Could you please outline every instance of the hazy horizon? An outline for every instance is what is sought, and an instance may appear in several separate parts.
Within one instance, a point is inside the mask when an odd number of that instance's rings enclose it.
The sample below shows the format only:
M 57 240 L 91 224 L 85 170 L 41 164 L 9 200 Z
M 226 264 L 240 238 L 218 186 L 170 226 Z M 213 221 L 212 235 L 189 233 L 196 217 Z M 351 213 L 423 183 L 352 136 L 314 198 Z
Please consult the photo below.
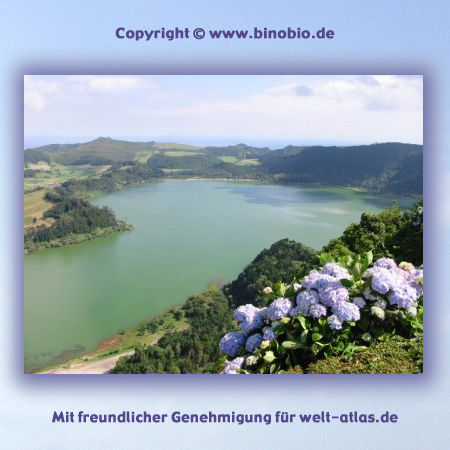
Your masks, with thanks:
M 24 134 L 27 139 L 55 137 L 80 141 L 84 137 L 112 136 L 119 139 L 141 137 L 152 140 L 179 141 L 200 145 L 227 145 L 237 141 L 259 146 L 278 147 L 288 145 L 334 144 L 341 145 L 381 142 L 423 143 L 423 77 L 419 75 L 404 76 L 396 75 L 272 75 L 268 76 L 246 75 L 209 76 L 203 75 L 25 75 L 24 80 Z
M 52 144 L 80 144 L 92 141 L 101 137 L 132 142 L 168 142 L 202 147 L 209 146 L 231 146 L 243 143 L 247 145 L 262 148 L 267 147 L 272 150 L 280 149 L 290 145 L 295 146 L 312 146 L 316 145 L 325 146 L 341 146 L 368 145 L 376 143 L 372 141 L 360 142 L 362 141 L 349 141 L 305 140 L 296 142 L 285 140 L 254 140 L 256 139 L 238 137 L 232 138 L 219 137 L 210 139 L 203 138 L 179 137 L 174 136 L 170 137 L 158 136 L 110 136 L 101 135 L 97 136 L 81 136 L 77 137 L 63 136 L 40 136 L 24 137 L 24 150 L 31 149 Z M 423 143 L 411 142 L 404 140 L 399 140 L 395 141 L 376 141 L 377 143 L 392 142 L 398 142 L 408 144 L 423 145 Z

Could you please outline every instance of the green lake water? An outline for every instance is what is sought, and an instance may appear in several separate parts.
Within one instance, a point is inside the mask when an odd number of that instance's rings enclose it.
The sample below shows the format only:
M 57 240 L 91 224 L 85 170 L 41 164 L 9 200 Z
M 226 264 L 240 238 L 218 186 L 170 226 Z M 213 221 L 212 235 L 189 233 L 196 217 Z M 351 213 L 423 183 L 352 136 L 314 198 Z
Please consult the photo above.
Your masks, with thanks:
M 363 211 L 375 212 L 392 205 L 392 197 L 370 196 L 341 189 L 303 188 L 248 183 L 205 181 L 163 181 L 108 194 L 96 199 L 93 203 L 110 206 L 118 217 L 134 225 L 135 230 L 67 247 L 39 251 L 25 257 L 25 367 L 27 371 L 91 351 L 102 339 L 183 301 L 190 295 L 202 291 L 210 281 L 231 281 L 264 248 L 283 238 L 291 238 L 318 249 L 343 231 L 346 226 L 359 218 Z M 404 208 L 412 202 L 404 198 L 400 203 Z

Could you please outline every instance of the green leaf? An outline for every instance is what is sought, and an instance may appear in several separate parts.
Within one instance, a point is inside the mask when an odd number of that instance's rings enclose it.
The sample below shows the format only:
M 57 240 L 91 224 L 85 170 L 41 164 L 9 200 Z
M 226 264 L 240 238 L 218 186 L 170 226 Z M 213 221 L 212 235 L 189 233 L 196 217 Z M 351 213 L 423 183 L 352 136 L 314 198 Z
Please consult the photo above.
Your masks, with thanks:
M 362 272 L 362 264 L 359 262 L 357 262 L 352 269 L 352 273 L 355 279 L 358 280 L 361 278 Z
M 276 371 L 278 366 L 276 365 L 278 364 L 272 364 L 270 367 L 270 373 L 272 374 Z
M 284 283 L 280 283 L 279 288 L 280 289 L 278 289 L 281 296 L 285 296 L 286 290 L 286 285 Z
M 274 330 L 273 330 L 276 335 L 281 335 L 285 333 L 286 329 L 286 327 L 284 325 L 280 324 L 275 327 Z
M 351 288 L 353 285 L 354 284 L 352 280 L 345 279 L 341 279 L 340 281 L 343 286 L 347 288 Z
M 322 339 L 323 335 L 317 332 L 312 334 L 312 340 L 315 342 L 320 341 L 318 340 Z
M 307 329 L 305 317 L 303 316 L 297 316 L 297 319 L 298 321 L 301 325 L 304 330 L 306 330 Z
M 365 262 L 367 262 L 367 266 L 370 266 L 372 264 L 373 260 L 373 253 L 372 251 L 368 251 L 365 257 Z
M 304 345 L 307 343 L 308 337 L 308 330 L 305 330 L 301 333 L 300 338 L 300 342 L 303 346 Z
M 324 266 L 326 263 L 326 259 L 325 254 L 321 254 L 319 255 L 318 256 L 319 260 L 319 264 L 322 266 Z
M 284 341 L 282 344 L 283 347 L 288 350 L 297 348 L 298 344 L 296 342 L 292 341 Z
M 276 358 L 273 352 L 272 351 L 268 351 L 264 356 L 264 360 L 268 363 L 269 363 L 273 362 Z

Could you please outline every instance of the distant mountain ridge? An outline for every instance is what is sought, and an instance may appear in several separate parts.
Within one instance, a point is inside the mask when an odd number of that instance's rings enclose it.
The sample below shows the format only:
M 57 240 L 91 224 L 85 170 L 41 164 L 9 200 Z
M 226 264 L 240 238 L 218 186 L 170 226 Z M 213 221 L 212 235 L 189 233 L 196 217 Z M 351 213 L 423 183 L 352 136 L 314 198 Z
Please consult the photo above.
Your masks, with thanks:
M 208 178 L 253 179 L 278 182 L 363 188 L 373 191 L 403 195 L 421 195 L 423 190 L 423 145 L 401 143 L 397 142 L 347 146 L 288 146 L 277 150 L 249 146 L 243 143 L 221 147 L 213 146 L 199 147 L 176 143 L 142 142 L 131 142 L 102 137 L 89 142 L 74 144 L 53 144 L 25 150 L 25 164 L 44 161 L 67 165 L 104 165 L 130 161 L 137 161 L 174 173 L 169 176 L 199 176 Z

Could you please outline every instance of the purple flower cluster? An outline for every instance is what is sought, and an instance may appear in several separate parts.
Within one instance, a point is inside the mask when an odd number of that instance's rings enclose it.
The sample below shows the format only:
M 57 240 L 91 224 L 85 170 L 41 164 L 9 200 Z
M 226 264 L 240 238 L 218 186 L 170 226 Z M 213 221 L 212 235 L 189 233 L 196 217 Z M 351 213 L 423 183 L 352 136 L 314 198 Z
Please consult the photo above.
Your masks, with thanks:
M 331 329 L 339 330 L 342 329 L 342 322 L 338 316 L 334 314 L 330 316 L 327 319 L 328 324 Z
M 273 328 L 274 327 L 270 327 L 266 329 L 263 335 L 263 340 L 271 342 L 271 341 L 275 339 L 276 336 L 274 331 Z
M 262 327 L 264 319 L 264 311 L 258 308 L 251 304 L 247 304 L 237 308 L 234 313 L 234 319 L 240 323 L 241 328 L 245 333 L 249 333 L 253 331 Z
M 333 263 L 328 263 L 319 271 L 313 270 L 302 280 L 302 285 L 305 289 L 300 292 L 296 299 L 297 306 L 291 311 L 290 315 L 294 317 L 298 315 L 309 316 L 316 318 L 327 316 L 329 307 L 333 315 L 328 322 L 331 329 L 342 329 L 342 322 L 347 321 L 359 320 L 360 314 L 358 306 L 349 302 L 349 290 L 343 286 L 340 280 L 351 280 L 352 278 L 347 269 L 343 268 L 337 264 Z
M 351 280 L 351 277 L 352 278 L 347 269 L 343 268 L 337 264 L 333 263 L 327 263 L 326 265 L 322 267 L 321 272 L 323 274 L 329 275 L 338 280 L 344 279 Z
M 259 333 L 257 333 L 252 335 L 248 338 L 246 342 L 245 349 L 250 353 L 252 353 L 255 349 L 259 347 L 263 339 L 263 336 Z
M 381 300 L 385 297 L 380 297 L 376 294 L 380 294 L 386 297 L 390 305 L 406 309 L 414 307 L 416 302 L 423 294 L 422 286 L 423 282 L 423 269 L 417 269 L 409 263 L 402 263 L 398 266 L 392 259 L 382 258 L 375 262 L 373 267 L 367 270 L 363 277 L 370 281 L 370 286 L 371 290 L 366 290 L 364 294 L 367 300 Z
M 238 357 L 231 361 L 225 361 L 224 365 L 224 369 L 219 373 L 224 374 L 238 374 L 244 363 L 244 358 L 242 357 Z
M 353 303 L 347 302 L 343 302 L 339 304 L 332 311 L 338 316 L 341 321 L 356 321 L 360 319 L 360 311 L 357 305 Z
M 291 299 L 283 297 L 278 298 L 265 308 L 258 308 L 250 304 L 238 307 L 234 313 L 234 318 L 239 324 L 241 331 L 227 333 L 219 343 L 220 351 L 234 358 L 239 354 L 246 355 L 226 362 L 222 373 L 237 374 L 242 368 L 256 365 L 261 356 L 256 350 L 263 351 L 271 346 L 271 342 L 277 338 L 275 330 L 278 325 L 290 323 L 291 317 L 304 316 L 314 319 L 325 318 L 331 330 L 341 330 L 346 322 L 360 321 L 361 314 L 368 314 L 383 321 L 388 309 L 404 316 L 404 312 L 412 317 L 417 317 L 418 300 L 423 294 L 423 268 L 417 269 L 410 263 L 402 263 L 398 265 L 390 258 L 380 258 L 364 273 L 365 282 L 361 289 L 356 291 L 361 296 L 355 296 L 355 284 L 350 290 L 342 284 L 342 280 L 353 280 L 348 270 L 334 263 L 327 263 L 320 271 L 314 270 L 304 277 L 301 284 L 295 284 L 295 304 Z
M 293 303 L 287 298 L 281 297 L 272 302 L 272 303 L 268 308 L 267 314 L 270 320 L 279 320 L 284 318 L 288 316 L 290 312 L 293 307 Z
M 246 341 L 246 334 L 241 332 L 229 332 L 223 337 L 219 343 L 219 347 L 221 352 L 227 354 L 232 357 L 237 355 L 240 349 Z
M 282 297 L 277 299 L 267 308 L 258 308 L 250 304 L 243 305 L 237 308 L 234 313 L 234 318 L 239 324 L 242 331 L 238 332 L 229 332 L 222 338 L 219 344 L 220 351 L 232 357 L 238 355 L 243 346 L 248 353 L 252 353 L 264 342 L 268 343 L 272 341 L 276 338 L 274 327 L 278 320 L 288 317 L 293 307 L 292 301 L 287 298 Z M 237 373 L 234 368 L 233 361 L 227 361 L 223 373 Z M 270 323 L 274 325 L 266 328 L 263 333 L 263 328 Z M 252 333 L 257 330 L 261 330 L 261 333 Z M 237 357 L 234 361 L 241 360 Z

